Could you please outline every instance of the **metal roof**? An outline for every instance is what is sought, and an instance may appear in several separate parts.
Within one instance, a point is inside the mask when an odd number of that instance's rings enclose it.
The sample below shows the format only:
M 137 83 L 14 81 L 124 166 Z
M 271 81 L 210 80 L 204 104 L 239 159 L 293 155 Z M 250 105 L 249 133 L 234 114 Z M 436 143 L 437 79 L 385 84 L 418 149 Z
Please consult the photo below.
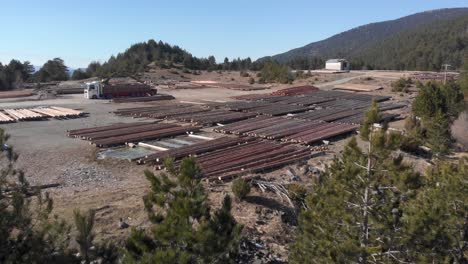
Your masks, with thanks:
M 327 63 L 333 63 L 346 62 L 346 60 L 344 59 L 330 59 L 325 62 Z

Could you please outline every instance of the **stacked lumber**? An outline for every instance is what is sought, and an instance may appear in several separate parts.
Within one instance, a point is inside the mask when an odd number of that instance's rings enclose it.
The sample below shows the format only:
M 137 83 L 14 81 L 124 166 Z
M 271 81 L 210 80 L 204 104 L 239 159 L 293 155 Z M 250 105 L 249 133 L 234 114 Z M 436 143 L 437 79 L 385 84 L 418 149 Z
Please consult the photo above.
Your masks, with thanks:
M 289 96 L 302 95 L 316 92 L 317 91 L 320 89 L 314 86 L 306 85 L 304 86 L 300 86 L 282 89 L 271 93 L 271 95 Z
M 374 85 L 358 84 L 346 83 L 348 84 L 343 84 L 335 85 L 333 89 L 336 90 L 346 90 L 360 92 L 370 92 L 383 89 L 383 87 L 379 85 Z
M 68 136 L 73 137 L 77 137 L 82 139 L 92 141 L 90 142 L 98 147 L 107 147 L 138 142 L 146 140 L 154 140 L 181 135 L 198 131 L 200 127 L 182 126 L 171 124 L 155 123 L 148 122 L 144 123 L 117 124 L 105 126 L 73 130 L 68 131 Z
M 126 97 L 116 98 L 112 99 L 112 102 L 117 103 L 123 103 L 142 102 L 158 101 L 163 100 L 172 100 L 176 98 L 171 95 L 159 94 L 157 95 L 152 96 L 134 97 Z
M 204 176 L 209 181 L 224 181 L 229 180 L 244 174 L 253 173 L 259 173 L 274 169 L 303 160 L 309 159 L 312 155 L 310 149 L 291 145 L 278 144 L 266 141 L 252 141 L 247 143 L 225 148 L 198 156 L 196 160 L 202 171 Z
M 354 131 L 359 127 L 353 124 L 330 123 L 324 122 L 313 122 L 305 120 L 292 119 L 277 117 L 267 117 L 261 116 L 259 117 L 234 123 L 213 129 L 215 132 L 242 135 L 273 140 L 279 140 L 287 142 L 306 144 L 306 145 L 319 143 L 325 139 L 330 139 L 337 136 L 345 135 Z
M 60 118 L 71 117 L 77 117 L 81 116 L 84 112 L 74 110 L 72 109 L 61 107 L 50 107 L 48 108 L 38 108 L 32 109 L 30 110 L 40 114 L 41 114 L 46 117 Z
M 196 160 L 198 165 L 201 169 L 203 176 L 209 181 L 226 181 L 244 174 L 264 172 L 303 160 L 309 159 L 312 155 L 310 148 L 276 143 L 254 139 L 247 137 L 245 138 L 222 138 L 196 144 L 172 150 L 162 151 L 141 159 L 139 163 L 144 163 L 151 162 L 157 164 L 155 169 L 164 169 L 162 162 L 165 157 L 171 157 L 175 159 L 175 166 L 180 166 L 181 160 L 185 157 L 196 155 Z
M 21 90 L 5 91 L 1 91 L 0 94 L 0 99 L 14 98 L 25 97 L 33 95 L 33 89 L 24 89 L 26 90 Z
M 196 125 L 209 125 L 219 123 L 228 123 L 243 120 L 257 115 L 254 113 L 241 113 L 222 110 L 213 110 L 197 106 L 187 105 L 163 105 L 159 106 L 134 108 L 128 108 L 118 109 L 115 113 L 116 115 L 138 117 L 146 117 L 158 119 L 165 119 L 186 122 L 190 122 Z
M 36 120 L 45 118 L 50 117 L 58 118 L 71 117 L 77 117 L 82 116 L 83 112 L 75 110 L 69 108 L 59 107 L 49 107 L 47 108 L 43 108 L 21 109 L 3 109 L 2 112 L 0 110 L 0 123 L 6 123 L 20 121 L 25 121 Z
M 16 122 L 16 120 L 9 116 L 1 112 L 0 113 L 0 123 L 7 123 Z
M 3 111 L 16 121 L 33 120 L 40 119 L 44 117 L 42 115 L 27 109 L 4 109 Z
M 230 137 L 223 137 L 211 140 L 197 143 L 165 151 L 161 151 L 141 158 L 137 161 L 140 164 L 147 163 L 151 163 L 162 164 L 165 158 L 172 158 L 176 160 L 186 157 L 196 155 L 225 148 L 240 144 L 246 143 L 254 140 L 253 138 L 247 137 L 242 138 Z

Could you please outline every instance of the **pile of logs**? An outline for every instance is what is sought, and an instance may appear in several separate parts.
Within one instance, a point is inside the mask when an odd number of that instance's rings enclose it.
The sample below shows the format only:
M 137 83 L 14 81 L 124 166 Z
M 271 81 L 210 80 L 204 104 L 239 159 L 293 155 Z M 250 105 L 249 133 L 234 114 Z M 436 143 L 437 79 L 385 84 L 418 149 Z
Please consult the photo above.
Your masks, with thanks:
M 268 117 L 260 116 L 256 118 L 237 122 L 224 126 L 218 127 L 213 130 L 216 132 L 243 135 L 274 140 L 282 139 L 282 141 L 289 142 L 307 144 L 314 144 L 322 141 L 323 140 L 346 134 L 354 131 L 359 127 L 355 125 L 321 122 L 312 122 L 305 120 L 291 119 L 279 117 Z
M 53 118 L 63 118 L 78 117 L 83 115 L 83 112 L 75 110 L 69 108 L 59 107 L 49 107 L 47 108 L 42 108 L 20 109 L 4 109 L 0 110 L 0 123 L 7 123 L 19 121 L 39 120 L 40 119 L 52 117 Z
M 112 99 L 112 102 L 117 103 L 124 103 L 143 102 L 157 101 L 164 100 L 172 100 L 176 98 L 171 95 L 159 94 L 153 96 L 133 97 L 126 97 L 116 98 Z
M 194 132 L 199 130 L 199 127 L 181 126 L 173 124 L 169 124 L 145 122 L 146 123 L 127 123 L 110 125 L 106 126 L 72 130 L 68 130 L 68 137 L 77 137 L 82 139 L 92 141 L 90 142 L 98 147 L 107 147 L 138 142 L 146 140 L 153 140 L 175 136 Z
M 290 96 L 307 94 L 309 93 L 313 93 L 319 90 L 319 88 L 312 86 L 307 85 L 305 86 L 300 86 L 283 89 L 276 91 L 270 94 L 275 95 Z

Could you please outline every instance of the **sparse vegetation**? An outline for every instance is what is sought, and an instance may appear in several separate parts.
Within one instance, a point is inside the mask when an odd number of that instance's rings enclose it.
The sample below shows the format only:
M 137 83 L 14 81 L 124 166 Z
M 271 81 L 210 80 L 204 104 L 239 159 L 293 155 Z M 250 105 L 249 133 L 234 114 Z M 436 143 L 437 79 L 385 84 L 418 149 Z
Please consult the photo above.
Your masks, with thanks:
M 240 71 L 240 76 L 243 77 L 249 77 L 250 76 L 248 72 L 244 71 Z
M 236 178 L 232 183 L 232 191 L 237 199 L 242 200 L 250 193 L 250 186 L 248 182 L 245 179 L 241 178 Z

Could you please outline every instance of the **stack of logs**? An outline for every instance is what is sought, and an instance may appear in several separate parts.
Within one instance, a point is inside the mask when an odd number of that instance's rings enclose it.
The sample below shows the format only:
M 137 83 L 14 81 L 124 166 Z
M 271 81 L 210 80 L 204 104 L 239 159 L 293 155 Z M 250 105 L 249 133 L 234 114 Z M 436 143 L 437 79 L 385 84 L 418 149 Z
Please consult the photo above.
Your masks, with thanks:
M 304 120 L 298 120 L 279 117 L 270 117 L 260 116 L 256 118 L 234 123 L 224 126 L 215 128 L 214 132 L 243 135 L 274 140 L 281 139 L 282 141 L 307 144 L 313 144 L 323 140 L 346 134 L 354 131 L 359 127 L 355 125 L 321 122 L 312 122 Z
M 52 117 L 53 118 L 63 118 L 78 117 L 83 115 L 83 112 L 67 108 L 61 107 L 50 107 L 46 108 L 42 108 L 22 109 L 3 109 L 0 113 L 0 123 L 6 123 L 20 121 L 38 120 L 40 119 Z
M 75 137 L 91 141 L 91 143 L 99 147 L 108 147 L 125 144 L 134 143 L 146 140 L 153 140 L 180 135 L 188 133 L 192 133 L 198 131 L 200 127 L 185 126 L 181 126 L 173 124 L 156 123 L 146 122 L 141 122 L 139 123 L 123 123 L 105 126 L 88 128 L 83 129 L 69 130 L 67 135 L 70 137 Z

